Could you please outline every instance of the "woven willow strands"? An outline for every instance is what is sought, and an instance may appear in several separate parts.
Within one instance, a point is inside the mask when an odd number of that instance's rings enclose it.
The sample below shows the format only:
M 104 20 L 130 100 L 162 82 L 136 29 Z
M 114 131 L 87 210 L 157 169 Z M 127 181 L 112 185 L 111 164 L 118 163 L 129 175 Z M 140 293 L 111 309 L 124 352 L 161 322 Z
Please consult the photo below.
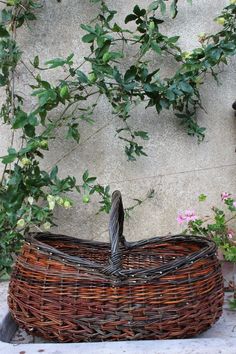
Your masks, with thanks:
M 110 244 L 102 242 L 88 241 L 62 235 L 55 235 L 47 233 L 34 233 L 29 235 L 16 262 L 10 283 L 8 301 L 11 312 L 17 323 L 29 332 L 54 341 L 69 342 L 117 340 L 186 338 L 199 334 L 214 324 L 222 313 L 223 297 L 223 283 L 219 261 L 216 256 L 216 246 L 214 242 L 203 237 L 183 235 L 157 237 L 136 242 L 127 242 L 123 235 L 124 212 L 120 192 L 116 191 L 113 195 L 109 226 Z

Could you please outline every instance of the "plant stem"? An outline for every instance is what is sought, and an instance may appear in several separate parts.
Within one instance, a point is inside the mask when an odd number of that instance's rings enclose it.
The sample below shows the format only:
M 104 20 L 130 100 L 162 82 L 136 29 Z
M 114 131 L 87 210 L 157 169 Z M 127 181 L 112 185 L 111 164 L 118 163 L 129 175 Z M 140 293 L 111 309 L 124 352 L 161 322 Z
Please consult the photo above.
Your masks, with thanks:
M 36 76 L 34 74 L 25 63 L 22 59 L 21 61 L 20 61 L 31 75 L 36 81 Z

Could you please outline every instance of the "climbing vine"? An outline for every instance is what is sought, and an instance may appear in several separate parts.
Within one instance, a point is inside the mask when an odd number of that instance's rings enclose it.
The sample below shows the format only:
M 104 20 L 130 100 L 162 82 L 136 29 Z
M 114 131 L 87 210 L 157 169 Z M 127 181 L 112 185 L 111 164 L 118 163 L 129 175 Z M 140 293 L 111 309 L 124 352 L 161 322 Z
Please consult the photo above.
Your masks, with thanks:
M 43 170 L 40 163 L 54 138 L 56 129 L 66 128 L 66 138 L 80 142 L 80 123 L 95 124 L 94 113 L 101 97 L 105 96 L 111 107 L 111 114 L 122 123 L 116 134 L 124 143 L 124 149 L 128 160 L 133 161 L 138 157 L 146 155 L 142 141 L 149 140 L 149 133 L 140 129 L 135 129 L 128 123 L 134 107 L 144 102 L 147 108 L 154 107 L 158 114 L 165 109 L 173 109 L 174 114 L 185 126 L 188 134 L 202 140 L 205 134 L 205 128 L 198 125 L 196 116 L 198 108 L 203 108 L 201 103 L 200 88 L 207 74 L 211 74 L 217 80 L 217 71 L 220 64 L 227 64 L 228 58 L 236 53 L 236 0 L 231 0 L 229 4 L 215 20 L 222 26 L 220 31 L 214 34 L 201 33 L 199 37 L 199 47 L 190 52 L 183 52 L 178 44 L 179 36 L 168 37 L 161 30 L 167 0 L 152 1 L 145 10 L 136 5 L 131 13 L 127 15 L 122 26 L 116 22 L 116 11 L 108 7 L 105 1 L 97 0 L 92 1 L 99 7 L 98 15 L 88 24 L 80 25 L 84 31 L 83 42 L 88 44 L 90 52 L 79 66 L 74 66 L 74 53 L 69 54 L 66 58 L 54 58 L 43 64 L 37 55 L 30 63 L 24 61 L 16 39 L 17 28 L 36 20 L 37 9 L 42 6 L 39 0 L 9 0 L 0 2 L 6 5 L 1 12 L 0 33 L 0 86 L 5 89 L 5 100 L 1 106 L 0 115 L 2 122 L 10 127 L 12 134 L 7 153 L 1 157 L 3 172 L 0 187 L 0 276 L 10 272 L 14 253 L 20 249 L 24 234 L 32 228 L 47 229 L 54 225 L 53 213 L 56 206 L 70 208 L 73 202 L 66 193 L 75 190 L 82 195 L 83 203 L 88 203 L 95 192 L 101 196 L 100 211 L 110 212 L 110 188 L 97 183 L 97 177 L 91 176 L 88 171 L 83 172 L 81 184 L 72 176 L 60 179 L 57 166 L 52 166 L 50 171 Z M 18 93 L 15 80 L 16 68 L 23 66 L 28 70 L 33 81 L 30 85 L 32 97 L 38 102 L 32 110 L 26 110 L 25 96 Z M 158 58 L 164 55 L 173 57 L 177 64 L 177 70 L 173 76 L 162 79 L 159 66 L 153 71 L 147 56 L 151 52 Z M 61 67 L 67 72 L 55 84 L 45 79 L 45 72 Z M 135 203 L 126 210 L 127 215 L 135 207 L 154 195 L 152 190 L 142 199 L 135 199 Z M 173 19 L 177 14 L 177 0 L 173 0 L 170 6 L 170 13 Z M 129 52 L 135 53 L 127 70 L 122 69 Z M 52 119 L 51 113 L 56 107 L 62 110 L 57 119 Z M 17 149 L 14 144 L 15 135 L 20 136 L 21 146 Z M 84 65 L 89 69 L 85 72 Z

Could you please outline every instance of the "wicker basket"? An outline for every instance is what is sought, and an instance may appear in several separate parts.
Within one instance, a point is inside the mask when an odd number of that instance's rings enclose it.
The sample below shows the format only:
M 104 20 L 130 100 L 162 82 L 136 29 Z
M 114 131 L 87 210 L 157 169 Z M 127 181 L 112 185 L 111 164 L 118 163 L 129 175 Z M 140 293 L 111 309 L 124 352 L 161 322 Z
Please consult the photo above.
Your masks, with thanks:
M 42 336 L 50 340 L 65 342 L 154 339 L 184 338 L 196 335 L 207 329 L 218 320 L 222 312 L 223 296 L 223 284 L 220 265 L 216 255 L 216 246 L 214 242 L 203 237 L 181 235 L 160 237 L 128 243 L 123 236 L 123 222 L 124 216 L 121 195 L 117 190 L 113 195 L 109 229 L 111 246 L 107 243 L 82 240 L 62 235 L 54 235 L 46 233 L 30 234 L 27 239 L 16 262 L 10 283 L 8 300 L 11 313 L 19 325 L 31 333 Z

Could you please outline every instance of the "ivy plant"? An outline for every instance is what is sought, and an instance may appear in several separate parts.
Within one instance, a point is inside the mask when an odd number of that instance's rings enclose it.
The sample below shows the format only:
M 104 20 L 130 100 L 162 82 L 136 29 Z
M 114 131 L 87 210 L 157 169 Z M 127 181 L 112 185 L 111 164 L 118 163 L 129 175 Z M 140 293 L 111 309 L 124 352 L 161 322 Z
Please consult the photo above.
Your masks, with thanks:
M 68 192 L 75 191 L 81 193 L 83 202 L 87 204 L 94 193 L 100 194 L 100 211 L 110 212 L 110 187 L 101 185 L 87 170 L 81 173 L 82 181 L 78 183 L 72 175 L 61 179 L 57 166 L 52 166 L 50 172 L 41 168 L 41 161 L 56 135 L 56 129 L 66 128 L 65 138 L 80 142 L 80 123 L 95 124 L 94 113 L 101 97 L 105 97 L 110 105 L 113 116 L 120 121 L 121 126 L 117 129 L 116 134 L 124 143 L 124 151 L 129 161 L 135 161 L 137 157 L 146 155 L 143 144 L 149 137 L 148 132 L 133 128 L 129 122 L 133 107 L 145 102 L 146 108 L 153 107 L 158 114 L 165 109 L 173 109 L 174 114 L 185 126 L 189 135 L 197 137 L 200 142 L 204 137 L 205 128 L 198 125 L 196 114 L 198 108 L 202 108 L 200 93 L 200 86 L 209 72 L 217 80 L 217 69 L 221 63 L 227 64 L 228 57 L 233 56 L 236 50 L 236 37 L 235 28 L 236 2 L 231 0 L 216 20 L 221 26 L 221 30 L 214 34 L 201 34 L 199 38 L 199 47 L 190 52 L 183 52 L 178 44 L 179 36 L 168 36 L 161 31 L 163 16 L 166 12 L 166 0 L 151 1 L 145 9 L 136 4 L 131 13 L 127 14 L 122 25 L 116 21 L 116 11 L 108 7 L 105 1 L 94 0 L 99 9 L 97 16 L 88 24 L 80 24 L 84 34 L 81 40 L 88 45 L 89 53 L 78 67 L 74 63 L 74 53 L 70 53 L 64 58 L 52 58 L 44 64 L 38 55 L 29 62 L 24 61 L 16 37 L 18 28 L 36 20 L 37 9 L 43 5 L 38 0 L 8 0 L 0 2 L 5 5 L 1 12 L 0 33 L 0 85 L 5 91 L 5 99 L 0 110 L 0 118 L 10 129 L 12 134 L 7 152 L 1 159 L 3 170 L 0 186 L 0 275 L 4 276 L 10 272 L 14 254 L 20 249 L 25 233 L 34 228 L 41 230 L 48 229 L 55 224 L 54 213 L 55 207 L 71 208 L 73 202 L 68 196 Z M 27 109 L 25 103 L 26 95 L 19 94 L 16 88 L 16 69 L 23 67 L 31 74 L 30 94 L 37 102 L 31 110 Z M 159 65 L 153 71 L 149 58 L 151 52 L 157 59 L 163 56 L 171 56 L 176 62 L 177 70 L 173 76 L 162 79 Z M 63 77 L 59 77 L 56 83 L 49 81 L 47 71 L 62 69 L 66 72 Z M 152 190 L 143 199 L 135 198 L 134 204 L 125 210 L 127 217 L 134 208 L 153 196 Z M 172 0 L 170 7 L 170 14 L 174 20 L 177 14 L 177 0 Z M 16 137 L 21 136 L 21 146 L 17 149 L 14 144 Z M 123 69 L 128 54 L 132 63 L 127 69 Z M 61 113 L 54 120 L 51 113 L 58 108 Z

